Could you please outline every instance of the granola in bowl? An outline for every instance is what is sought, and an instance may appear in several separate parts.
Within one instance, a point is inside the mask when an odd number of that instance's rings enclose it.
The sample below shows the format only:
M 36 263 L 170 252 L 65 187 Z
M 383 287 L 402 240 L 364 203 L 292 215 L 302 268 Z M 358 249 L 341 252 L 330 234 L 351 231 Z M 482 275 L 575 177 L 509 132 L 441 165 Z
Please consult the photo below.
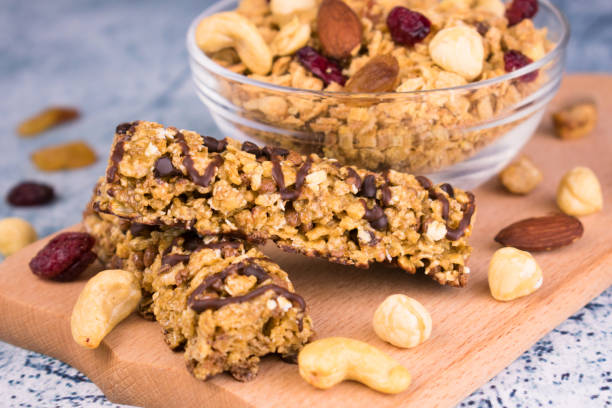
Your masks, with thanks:
M 517 0 L 505 5 L 500 0 L 443 0 L 382 1 L 366 0 L 311 0 L 289 1 L 242 0 L 236 8 L 232 1 L 221 2 L 196 19 L 187 36 L 194 78 L 200 98 L 207 104 L 222 131 L 308 153 L 312 152 L 336 158 L 344 164 L 359 165 L 376 171 L 387 168 L 429 174 L 466 160 L 528 119 L 533 119 L 513 144 L 519 149 L 535 128 L 545 105 L 555 92 L 560 82 L 567 31 L 564 19 L 548 1 Z M 535 16 L 540 16 L 544 25 L 534 23 Z M 510 161 L 512 154 L 500 161 Z

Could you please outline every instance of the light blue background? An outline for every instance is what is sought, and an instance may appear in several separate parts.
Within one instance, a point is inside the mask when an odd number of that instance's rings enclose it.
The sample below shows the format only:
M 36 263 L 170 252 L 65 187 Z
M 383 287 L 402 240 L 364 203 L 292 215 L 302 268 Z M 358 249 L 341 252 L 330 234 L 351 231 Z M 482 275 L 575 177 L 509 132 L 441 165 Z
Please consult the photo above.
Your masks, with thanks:
M 185 32 L 190 21 L 211 2 L 207 1 L 137 1 L 1 0 L 0 5 L 0 175 L 0 195 L 4 196 L 11 186 L 24 179 L 40 180 L 55 185 L 59 198 L 52 206 L 35 209 L 13 209 L 0 200 L 0 217 L 15 216 L 29 219 L 42 237 L 77 222 L 98 176 L 102 176 L 116 123 L 137 119 L 152 120 L 221 137 L 192 88 L 184 43 Z M 464 407 L 541 406 L 611 406 L 612 289 L 603 294 L 547 335 L 516 361 L 462 403 Z M 61 406 L 111 406 L 98 389 L 76 370 L 56 360 L 0 342 L 0 406 L 50 407 Z M 612 71 L 612 0 L 556 0 L 573 25 L 567 66 L 569 71 Z M 44 174 L 36 171 L 29 161 L 30 153 L 42 146 L 83 138 L 94 147 L 101 159 L 89 168 L 63 173 Z M 81 120 L 31 139 L 16 138 L 14 129 L 22 119 L 51 104 L 63 104 L 79 107 L 84 114 Z

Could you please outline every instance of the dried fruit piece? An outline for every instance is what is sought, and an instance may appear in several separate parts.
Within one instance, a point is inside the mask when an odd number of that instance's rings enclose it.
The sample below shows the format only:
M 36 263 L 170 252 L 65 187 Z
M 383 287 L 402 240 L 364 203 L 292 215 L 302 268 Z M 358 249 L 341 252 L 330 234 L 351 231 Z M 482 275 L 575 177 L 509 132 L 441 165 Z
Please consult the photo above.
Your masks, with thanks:
M 524 19 L 528 18 L 532 18 L 537 12 L 539 7 L 538 4 L 538 0 L 513 0 L 506 10 L 506 17 L 508 20 L 508 25 L 512 26 L 519 23 Z
M 588 215 L 600 211 L 603 207 L 603 197 L 600 183 L 594 172 L 588 168 L 584 167 L 576 167 L 565 174 L 558 186 L 556 199 L 558 207 L 566 214 L 577 216 Z
M 87 166 L 93 164 L 97 159 L 95 152 L 84 141 L 78 141 L 59 145 L 42 148 L 32 154 L 31 158 L 34 164 L 42 171 L 54 171 L 77 168 Z
M 509 246 L 528 251 L 542 251 L 556 249 L 570 244 L 582 236 L 584 231 L 583 225 L 577 218 L 563 214 L 556 214 L 547 216 L 530 218 L 516 222 L 502 229 L 495 237 L 495 241 L 505 246 Z
M 77 109 L 68 107 L 50 107 L 23 121 L 17 128 L 17 132 L 20 136 L 25 137 L 33 136 L 44 131 L 63 123 L 77 119 L 81 115 Z
M 372 58 L 350 78 L 346 85 L 346 90 L 350 92 L 385 92 L 392 91 L 396 86 L 399 70 L 399 65 L 397 59 L 391 55 L 381 55 Z
M 20 218 L 14 217 L 0 220 L 0 253 L 5 256 L 11 255 L 33 242 L 37 240 L 37 233 L 30 223 Z
M 391 34 L 393 41 L 398 44 L 412 46 L 421 41 L 430 33 L 431 25 L 430 20 L 422 14 L 401 6 L 397 6 L 391 10 L 387 18 L 387 25 Z
M 589 134 L 595 128 L 597 121 L 597 110 L 595 104 L 590 101 L 573 104 L 558 111 L 553 114 L 553 121 L 555 130 L 558 136 L 564 140 L 573 140 L 581 138 Z
M 531 254 L 511 247 L 507 247 L 496 250 L 490 262 L 488 273 L 488 281 L 491 294 L 496 300 L 503 301 L 508 301 L 531 294 L 541 287 L 543 280 L 543 275 L 539 266 Z
M 479 76 L 482 70 L 484 61 L 484 48 L 482 38 L 475 28 L 464 25 L 458 25 L 460 26 L 448 27 L 438 31 L 429 44 L 429 53 L 434 62 L 447 71 L 457 73 L 467 80 L 472 80 Z
M 317 30 L 323 53 L 328 56 L 339 59 L 347 57 L 351 55 L 351 51 L 360 45 L 362 40 L 362 27 L 359 18 L 351 8 L 347 4 L 340 0 L 324 0 L 319 9 L 317 16 Z
M 91 250 L 96 240 L 91 235 L 81 232 L 66 232 L 58 235 L 48 242 L 46 246 L 38 252 L 36 256 L 30 261 L 29 265 L 32 272 L 41 278 L 59 281 L 68 281 L 76 279 L 97 257 Z
M 297 53 L 298 58 L 301 64 L 308 69 L 315 75 L 324 81 L 326 85 L 332 82 L 336 82 L 341 85 L 345 85 L 346 79 L 337 63 L 324 57 L 318 53 L 311 47 L 307 46 L 300 49 Z
M 27 181 L 14 186 L 9 192 L 6 199 L 11 204 L 15 206 L 33 206 L 45 204 L 51 202 L 55 197 L 53 188 L 49 185 Z
M 500 180 L 503 186 L 510 192 L 516 194 L 527 194 L 537 187 L 537 185 L 541 182 L 543 177 L 541 172 L 533 163 L 530 159 L 525 156 L 523 156 L 506 167 L 500 174 Z
M 523 54 L 519 51 L 515 50 L 509 50 L 504 53 L 504 66 L 506 72 L 512 72 L 525 66 L 533 62 L 533 60 Z M 535 70 L 524 75 L 519 78 L 521 82 L 532 82 L 537 78 L 538 74 L 538 70 Z

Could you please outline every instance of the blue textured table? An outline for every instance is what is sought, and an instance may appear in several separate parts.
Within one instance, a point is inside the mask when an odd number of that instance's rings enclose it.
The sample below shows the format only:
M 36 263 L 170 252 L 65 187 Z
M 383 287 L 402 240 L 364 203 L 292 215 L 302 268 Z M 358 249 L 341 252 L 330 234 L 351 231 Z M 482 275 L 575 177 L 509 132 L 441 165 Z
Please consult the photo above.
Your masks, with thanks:
M 0 196 L 18 181 L 31 178 L 56 186 L 60 198 L 51 206 L 33 209 L 14 209 L 0 200 L 0 218 L 15 216 L 29 219 L 42 237 L 79 221 L 95 181 L 103 172 L 115 125 L 119 122 L 136 119 L 152 120 L 220 137 L 210 117 L 192 89 L 183 38 L 190 20 L 208 4 L 207 0 L 174 2 L 157 1 L 37 1 L 3 0 L 0 4 L 0 100 L 2 144 L 0 166 Z M 461 407 L 544 406 L 588 407 L 612 406 L 612 288 L 604 293 L 539 341 L 512 364 L 462 403 Z M 113 406 L 82 373 L 54 359 L 0 342 L 0 407 Z M 562 1 L 557 2 L 572 23 L 568 71 L 611 71 L 612 65 L 612 0 Z M 44 174 L 36 171 L 29 162 L 29 154 L 38 147 L 76 139 L 86 139 L 96 150 L 101 160 L 89 168 L 63 173 Z M 28 140 L 17 138 L 13 129 L 20 120 L 46 106 L 60 103 L 80 107 L 84 117 L 72 124 Z

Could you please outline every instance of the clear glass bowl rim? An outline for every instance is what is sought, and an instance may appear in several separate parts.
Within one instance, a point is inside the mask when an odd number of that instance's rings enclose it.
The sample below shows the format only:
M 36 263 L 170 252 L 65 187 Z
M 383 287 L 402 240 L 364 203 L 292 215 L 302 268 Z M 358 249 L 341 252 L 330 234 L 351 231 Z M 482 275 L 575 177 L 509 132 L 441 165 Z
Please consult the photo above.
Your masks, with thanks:
M 555 17 L 562 30 L 560 39 L 552 50 L 547 53 L 544 57 L 519 69 L 497 77 L 464 85 L 452 87 L 402 92 L 357 93 L 334 91 L 318 91 L 277 85 L 249 78 L 227 69 L 216 63 L 200 50 L 195 41 L 195 30 L 200 20 L 206 17 L 221 11 L 237 0 L 221 0 L 208 7 L 193 20 L 187 32 L 186 44 L 189 56 L 204 68 L 224 78 L 247 85 L 281 93 L 288 93 L 293 94 L 297 93 L 308 94 L 321 97 L 339 97 L 370 98 L 374 96 L 381 98 L 390 98 L 401 96 L 411 96 L 446 92 L 475 90 L 485 86 L 498 84 L 524 75 L 540 69 L 550 62 L 559 58 L 566 48 L 569 39 L 570 29 L 569 23 L 564 14 L 549 0 L 539 0 L 540 8 L 543 4 Z

